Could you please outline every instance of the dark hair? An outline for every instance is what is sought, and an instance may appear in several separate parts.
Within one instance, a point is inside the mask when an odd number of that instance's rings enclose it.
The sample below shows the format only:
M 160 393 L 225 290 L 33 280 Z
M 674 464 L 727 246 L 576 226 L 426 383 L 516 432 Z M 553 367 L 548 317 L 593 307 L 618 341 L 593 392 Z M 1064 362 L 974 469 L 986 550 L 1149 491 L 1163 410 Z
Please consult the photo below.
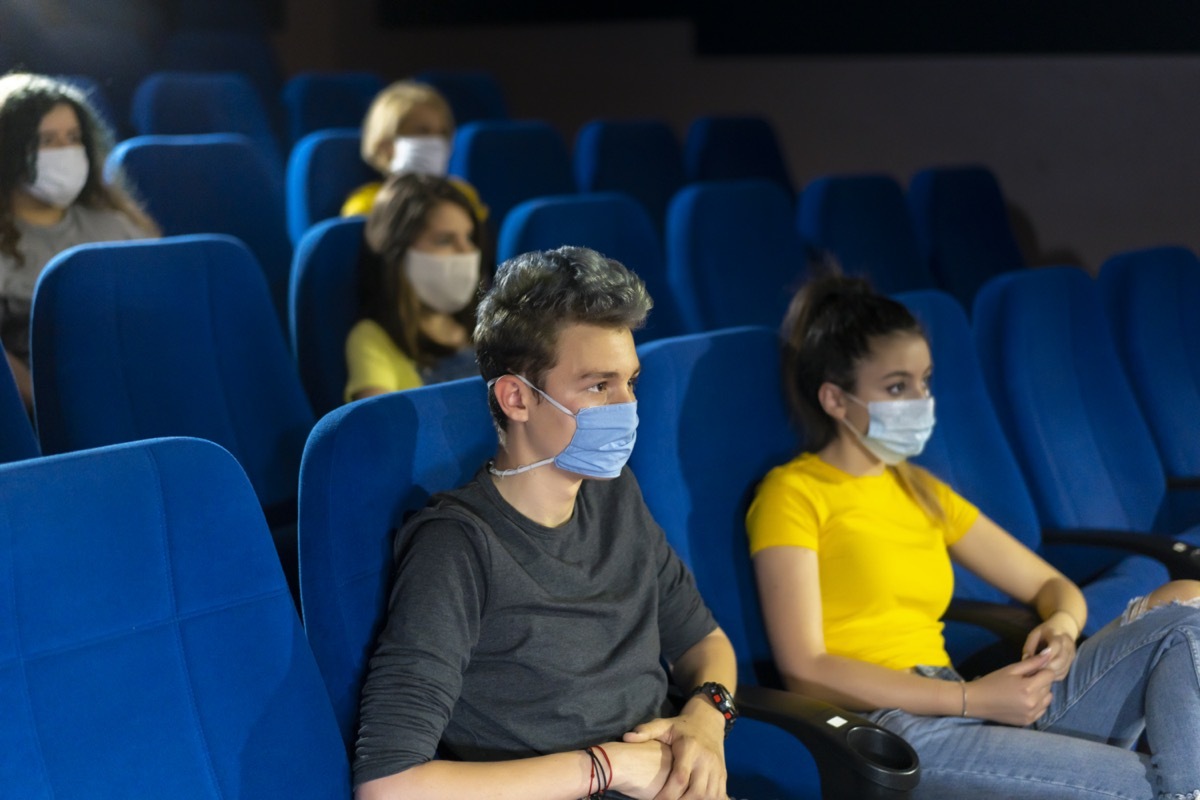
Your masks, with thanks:
M 904 305 L 874 291 L 869 282 L 863 278 L 842 276 L 835 267 L 828 274 L 809 281 L 793 298 L 784 320 L 782 358 L 783 381 L 791 409 L 805 432 L 807 449 L 812 452 L 822 450 L 838 436 L 838 423 L 825 412 L 818 398 L 819 387 L 828 381 L 850 392 L 856 392 L 856 374 L 860 363 L 871 355 L 873 342 L 880 338 L 900 334 L 925 335 L 920 323 Z M 925 470 L 902 461 L 894 469 L 903 487 L 928 516 L 938 522 L 944 522 L 945 515 L 934 491 L 932 477 Z
M 479 303 L 475 333 L 476 357 L 485 382 L 506 374 L 520 374 L 542 389 L 545 375 L 556 363 L 558 334 L 564 326 L 577 323 L 634 330 L 642 326 L 653 304 L 643 281 L 619 262 L 583 247 L 562 247 L 555 250 L 525 253 L 502 263 L 497 270 L 494 286 Z M 489 394 L 490 409 L 500 432 L 505 429 L 507 419 L 496 402 L 493 394 Z
M 35 180 L 41 120 L 55 107 L 62 104 L 72 107 L 79 121 L 82 141 L 89 163 L 88 177 L 76 203 L 93 208 L 104 208 L 120 211 L 149 233 L 158 233 L 157 226 L 138 206 L 122 186 L 105 183 L 103 175 L 104 164 L 112 145 L 112 137 L 81 92 L 68 84 L 46 76 L 27 73 L 11 73 L 0 77 L 0 252 L 23 264 L 23 257 L 18 248 L 20 234 L 15 224 L 12 205 L 13 193 Z
M 834 273 L 808 281 L 793 298 L 784 321 L 783 378 L 791 410 L 805 430 L 807 448 L 815 452 L 827 446 L 838 434 L 837 423 L 826 414 L 819 402 L 818 391 L 823 383 L 829 382 L 854 393 L 856 371 L 862 361 L 871 355 L 872 340 L 898 333 L 924 335 L 920 324 L 905 306 L 874 291 L 867 280 Z
M 471 239 L 481 251 L 481 266 L 489 263 L 483 242 L 485 235 L 468 199 L 449 179 L 429 175 L 406 174 L 390 177 L 379 191 L 364 228 L 365 243 L 359 263 L 360 316 L 374 320 L 387 332 L 400 350 L 422 367 L 427 367 L 449 352 L 420 333 L 422 304 L 404 273 L 404 257 L 411 245 L 423 232 L 434 209 L 446 201 L 461 207 L 472 221 Z M 474 327 L 476 300 L 453 316 L 469 333 Z M 486 284 L 488 269 L 481 268 L 481 286 Z

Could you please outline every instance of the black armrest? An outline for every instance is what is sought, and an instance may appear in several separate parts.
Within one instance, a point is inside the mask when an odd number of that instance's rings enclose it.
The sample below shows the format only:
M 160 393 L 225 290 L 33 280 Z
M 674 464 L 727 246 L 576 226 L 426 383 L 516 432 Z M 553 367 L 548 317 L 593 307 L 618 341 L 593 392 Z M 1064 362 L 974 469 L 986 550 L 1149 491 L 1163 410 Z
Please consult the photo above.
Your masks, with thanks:
M 1172 579 L 1200 579 L 1200 548 L 1164 535 L 1112 530 L 1072 529 L 1050 529 L 1042 531 L 1043 540 L 1046 544 L 1097 546 L 1114 548 L 1154 558 L 1165 565 Z
M 737 690 L 736 701 L 741 715 L 777 726 L 799 739 L 812 753 L 819 772 L 823 798 L 908 798 L 919 781 L 920 773 L 918 755 L 903 738 L 873 723 L 861 716 L 800 694 L 745 685 Z
M 1200 490 L 1200 476 L 1189 476 L 1185 477 L 1167 477 L 1167 486 L 1168 490 Z
M 994 633 L 1011 646 L 1019 653 L 1030 631 L 1042 622 L 1039 616 L 1029 607 L 960 599 L 953 599 L 944 617 L 946 620 L 976 625 Z

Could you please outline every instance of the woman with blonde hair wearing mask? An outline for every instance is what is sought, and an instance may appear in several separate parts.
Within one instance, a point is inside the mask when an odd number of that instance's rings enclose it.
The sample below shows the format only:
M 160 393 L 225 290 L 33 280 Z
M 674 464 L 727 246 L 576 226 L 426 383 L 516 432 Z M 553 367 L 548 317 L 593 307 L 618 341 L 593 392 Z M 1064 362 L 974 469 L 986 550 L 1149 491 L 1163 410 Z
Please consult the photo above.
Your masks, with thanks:
M 103 169 L 112 138 L 82 94 L 67 84 L 43 75 L 13 73 L 0 77 L 0 337 L 26 406 L 31 406 L 32 394 L 29 367 L 29 322 L 34 286 L 47 263 L 60 252 L 78 244 L 158 236 L 158 228 L 121 186 L 104 182 Z
M 361 154 L 364 161 L 384 176 L 412 173 L 446 177 L 455 131 L 453 112 L 445 99 L 433 86 L 413 81 L 403 80 L 392 83 L 375 97 L 364 120 L 361 143 Z M 383 183 L 372 182 L 357 188 L 346 200 L 341 210 L 342 217 L 369 214 Z M 482 204 L 474 187 L 459 178 L 450 177 L 451 181 L 469 201 L 474 216 L 482 223 L 487 220 L 487 208 Z
M 346 339 L 348 380 L 345 391 L 346 401 L 477 374 L 471 341 L 476 301 L 486 282 L 482 250 L 483 227 L 473 214 L 469 199 L 448 179 L 426 175 L 410 174 L 390 177 L 382 186 L 364 229 L 365 245 L 359 267 L 360 319 Z

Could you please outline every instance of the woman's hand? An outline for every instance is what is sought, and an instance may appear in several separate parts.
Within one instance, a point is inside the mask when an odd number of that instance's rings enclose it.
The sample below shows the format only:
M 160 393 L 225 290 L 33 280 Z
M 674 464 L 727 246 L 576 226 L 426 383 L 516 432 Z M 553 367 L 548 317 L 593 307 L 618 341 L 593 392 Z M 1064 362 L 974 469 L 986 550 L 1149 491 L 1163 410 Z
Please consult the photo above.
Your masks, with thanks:
M 670 773 L 673 761 L 671 747 L 656 740 L 635 743 L 621 742 L 606 743 L 602 745 L 612 767 L 611 788 L 638 800 L 652 800 L 662 789 Z
M 1023 647 L 1022 658 L 1027 659 L 1048 649 L 1050 655 L 1049 668 L 1054 674 L 1056 681 L 1064 680 L 1076 655 L 1076 641 L 1080 634 L 1079 626 L 1071 616 L 1065 612 L 1060 611 L 1053 614 L 1030 632 Z
M 1020 662 L 1004 667 L 965 685 L 967 716 L 986 719 L 1021 727 L 1031 724 L 1042 716 L 1052 699 L 1051 687 L 1056 673 L 1050 668 L 1051 652 L 1043 651 Z

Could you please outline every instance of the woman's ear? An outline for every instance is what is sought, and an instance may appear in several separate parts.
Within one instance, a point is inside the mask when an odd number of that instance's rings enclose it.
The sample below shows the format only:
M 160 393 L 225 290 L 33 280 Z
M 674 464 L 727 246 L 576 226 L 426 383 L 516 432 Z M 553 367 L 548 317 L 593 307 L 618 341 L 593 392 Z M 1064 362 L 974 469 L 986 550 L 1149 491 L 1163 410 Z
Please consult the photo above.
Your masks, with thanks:
M 505 375 L 498 378 L 493 385 L 493 393 L 500 408 L 507 418 L 512 421 L 523 422 L 527 421 L 529 413 L 528 408 L 529 401 L 526 395 L 528 388 L 524 383 L 514 376 L 510 375 Z
M 832 382 L 823 382 L 818 390 L 818 400 L 824 412 L 834 419 L 841 420 L 846 417 L 847 409 L 846 391 Z

